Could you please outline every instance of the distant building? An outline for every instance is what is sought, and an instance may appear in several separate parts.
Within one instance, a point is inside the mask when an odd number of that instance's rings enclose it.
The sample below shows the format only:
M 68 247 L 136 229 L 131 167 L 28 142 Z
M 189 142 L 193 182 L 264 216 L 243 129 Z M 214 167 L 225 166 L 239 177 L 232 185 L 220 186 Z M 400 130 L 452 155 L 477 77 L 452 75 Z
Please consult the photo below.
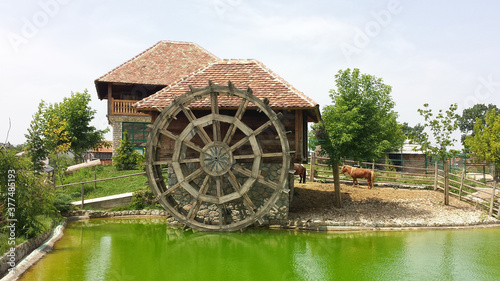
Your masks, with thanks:
M 404 167 L 404 172 L 416 173 L 420 173 L 423 171 L 415 169 L 411 169 L 411 167 L 423 168 L 427 168 L 427 157 L 422 151 L 418 150 L 420 147 L 420 145 L 414 144 L 410 144 L 408 140 L 402 143 L 399 150 L 390 152 L 387 155 L 387 156 L 393 165 L 402 166 Z
M 112 154 L 113 152 L 112 141 L 104 141 L 106 142 L 110 145 L 108 147 L 104 147 L 104 146 L 98 149 L 92 150 L 92 160 L 98 159 L 101 160 L 101 164 L 111 164 L 112 162 Z

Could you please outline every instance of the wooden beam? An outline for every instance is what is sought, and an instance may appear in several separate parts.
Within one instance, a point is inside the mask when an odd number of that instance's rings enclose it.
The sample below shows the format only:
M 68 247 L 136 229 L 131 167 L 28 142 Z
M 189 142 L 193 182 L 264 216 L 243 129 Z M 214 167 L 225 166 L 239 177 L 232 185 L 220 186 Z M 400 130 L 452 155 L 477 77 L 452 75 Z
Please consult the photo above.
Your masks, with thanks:
M 108 104 L 108 116 L 111 116 L 112 114 L 112 105 L 113 101 L 112 94 L 112 84 L 110 83 L 108 83 L 108 90 L 107 94 Z
M 298 160 L 300 164 L 301 163 L 302 163 L 302 142 L 303 126 L 302 128 L 303 122 L 302 123 L 303 115 L 303 111 L 301 110 L 295 110 L 295 149 L 296 153 L 295 156 L 295 160 Z

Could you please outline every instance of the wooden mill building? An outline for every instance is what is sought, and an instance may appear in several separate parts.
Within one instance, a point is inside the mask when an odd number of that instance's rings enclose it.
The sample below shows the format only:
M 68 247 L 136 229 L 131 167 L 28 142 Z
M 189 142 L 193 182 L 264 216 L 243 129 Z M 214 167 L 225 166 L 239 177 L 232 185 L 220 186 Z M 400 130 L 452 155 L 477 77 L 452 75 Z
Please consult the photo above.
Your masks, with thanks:
M 293 163 L 307 163 L 308 123 L 320 121 L 319 105 L 257 60 L 249 59 L 221 60 L 193 43 L 162 41 L 95 81 L 99 97 L 108 100 L 108 118 L 113 127 L 114 148 L 126 130 L 129 134 L 138 149 L 146 148 L 146 170 L 151 188 L 164 207 L 180 222 L 191 227 L 211 231 L 232 231 L 243 228 L 256 222 L 286 220 L 293 189 L 293 175 L 289 174 Z M 161 170 L 166 163 L 169 167 L 168 182 Z

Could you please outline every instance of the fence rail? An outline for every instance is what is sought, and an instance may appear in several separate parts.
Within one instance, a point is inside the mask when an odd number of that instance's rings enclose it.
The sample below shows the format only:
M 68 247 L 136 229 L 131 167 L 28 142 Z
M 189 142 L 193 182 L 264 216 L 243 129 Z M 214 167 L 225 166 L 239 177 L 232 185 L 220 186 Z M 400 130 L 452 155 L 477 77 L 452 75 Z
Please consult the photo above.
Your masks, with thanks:
M 95 184 L 98 182 L 113 180 L 123 178 L 131 177 L 135 176 L 146 175 L 146 172 L 139 172 L 141 173 L 137 173 L 119 176 L 109 178 L 97 179 L 97 175 L 95 173 L 94 176 L 94 180 L 92 180 L 81 182 L 72 183 L 60 185 L 56 186 L 56 188 L 62 188 L 70 186 L 79 185 L 81 185 L 81 209 L 85 208 L 84 207 L 84 188 L 85 184 L 93 183 Z M 162 170 L 164 171 L 168 168 L 164 168 Z
M 375 171 L 376 175 L 376 180 L 384 180 L 377 182 L 394 183 L 410 183 L 422 185 L 427 182 L 426 186 L 431 187 L 435 190 L 443 192 L 445 205 L 449 203 L 449 195 L 457 197 L 460 200 L 471 202 L 488 210 L 490 216 L 500 219 L 500 197 L 497 193 L 496 181 L 493 181 L 492 185 L 467 177 L 466 165 L 462 170 L 451 171 L 449 163 L 439 165 L 436 161 L 432 167 L 422 168 L 424 167 L 402 166 L 382 163 L 370 162 L 361 162 L 349 160 L 345 160 L 344 163 L 358 165 Z M 328 157 L 321 157 L 312 153 L 310 159 L 309 175 L 310 181 L 329 179 L 333 181 L 333 171 L 329 165 L 325 164 L 329 159 Z M 349 179 L 341 174 L 342 179 Z M 341 166 L 338 167 L 340 171 Z

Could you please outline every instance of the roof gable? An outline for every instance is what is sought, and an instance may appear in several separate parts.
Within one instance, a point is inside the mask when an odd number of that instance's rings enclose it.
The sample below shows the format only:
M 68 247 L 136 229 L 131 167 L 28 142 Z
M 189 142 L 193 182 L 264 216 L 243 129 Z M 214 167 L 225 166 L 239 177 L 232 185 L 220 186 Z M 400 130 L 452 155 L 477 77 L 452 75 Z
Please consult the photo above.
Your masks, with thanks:
M 156 110 L 156 108 L 164 108 L 170 104 L 174 96 L 179 96 L 190 90 L 189 86 L 196 88 L 206 86 L 209 80 L 216 84 L 225 85 L 230 81 L 239 89 L 251 88 L 254 95 L 260 98 L 268 98 L 270 107 L 274 109 L 292 108 L 309 109 L 318 110 L 318 116 L 319 114 L 318 104 L 292 86 L 257 60 L 223 60 L 211 64 L 198 72 L 178 81 L 174 84 L 163 89 L 157 93 L 146 98 L 136 104 L 136 108 L 141 111 Z M 235 100 L 228 97 L 221 97 L 219 101 L 219 106 L 223 108 L 232 108 L 240 106 Z M 191 108 L 209 108 L 210 104 L 208 100 L 202 100 L 195 103 L 191 104 Z
M 98 91 L 100 90 L 99 84 L 108 83 L 119 83 L 149 85 L 161 85 L 165 86 L 173 84 L 176 81 L 201 69 L 209 64 L 221 60 L 198 45 L 190 42 L 165 41 L 161 41 L 148 49 L 131 59 L 117 67 L 101 77 L 95 80 Z M 99 93 L 100 98 L 104 97 L 106 93 Z

